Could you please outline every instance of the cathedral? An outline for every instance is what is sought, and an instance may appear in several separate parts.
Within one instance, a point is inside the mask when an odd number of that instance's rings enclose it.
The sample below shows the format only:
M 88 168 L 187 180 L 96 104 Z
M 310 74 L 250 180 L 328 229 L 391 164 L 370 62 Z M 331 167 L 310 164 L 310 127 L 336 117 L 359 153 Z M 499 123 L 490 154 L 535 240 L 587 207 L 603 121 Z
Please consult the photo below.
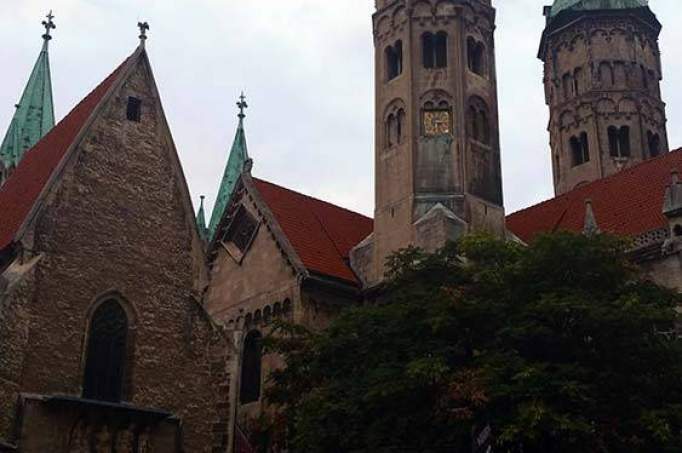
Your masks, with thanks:
M 658 39 L 662 26 L 645 0 L 557 0 L 543 11 L 546 21 L 537 56 L 544 64 L 543 86 L 550 117 L 548 127 L 555 198 L 512 214 L 504 213 L 494 36 L 496 16 L 491 0 L 376 0 L 372 20 L 375 51 L 375 210 L 373 219 L 260 178 L 247 146 L 245 96 L 239 98 L 236 132 L 209 219 L 203 195 L 196 215 L 145 48 L 149 26 L 140 22 L 140 45 L 56 125 L 54 118 L 49 58 L 54 16 L 47 16 L 41 51 L 0 147 L 0 452 L 255 452 L 249 438 L 258 417 L 270 409 L 262 394 L 270 371 L 283 365 L 280 357 L 263 352 L 260 340 L 271 332 L 274 319 L 285 319 L 312 329 L 324 329 L 344 307 L 375 300 L 381 292 L 387 256 L 410 245 L 433 251 L 469 232 L 485 232 L 526 245 L 545 232 L 611 233 L 631 238 L 631 255 L 653 281 L 682 290 L 682 151 L 670 151 L 660 84 L 663 74 Z

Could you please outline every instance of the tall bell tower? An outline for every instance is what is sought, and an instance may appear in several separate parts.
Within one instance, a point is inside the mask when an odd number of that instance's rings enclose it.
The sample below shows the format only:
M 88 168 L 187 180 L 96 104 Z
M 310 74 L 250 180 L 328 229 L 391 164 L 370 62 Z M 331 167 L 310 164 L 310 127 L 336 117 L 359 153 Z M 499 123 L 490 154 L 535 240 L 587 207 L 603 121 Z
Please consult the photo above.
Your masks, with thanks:
M 544 63 L 544 80 L 546 99 L 550 112 L 549 129 L 555 192 L 559 195 L 587 182 L 591 182 L 668 151 L 665 105 L 661 99 L 660 85 L 662 70 L 658 39 L 662 27 L 648 6 L 647 0 L 555 0 L 554 4 L 544 10 L 547 23 L 540 46 L 539 57 Z
M 375 181 L 376 189 L 374 234 L 354 250 L 353 264 L 367 284 L 382 280 L 386 258 L 397 250 L 413 245 L 432 251 L 470 230 L 486 230 L 500 235 L 504 234 L 504 215 L 502 195 L 494 41 L 495 13 L 490 0 L 376 0 L 373 21 L 375 52 Z

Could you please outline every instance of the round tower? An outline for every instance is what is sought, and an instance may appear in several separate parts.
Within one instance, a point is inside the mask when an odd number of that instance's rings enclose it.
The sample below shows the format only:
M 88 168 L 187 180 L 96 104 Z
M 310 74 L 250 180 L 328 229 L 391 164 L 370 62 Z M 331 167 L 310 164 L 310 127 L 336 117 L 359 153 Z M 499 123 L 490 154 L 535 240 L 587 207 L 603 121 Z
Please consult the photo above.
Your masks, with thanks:
M 538 57 L 544 62 L 544 84 L 547 104 L 550 110 L 549 130 L 555 192 L 559 195 L 587 182 L 602 178 L 630 166 L 668 151 L 665 106 L 661 98 L 660 83 L 662 76 L 660 53 L 658 43 L 661 25 L 649 7 L 647 0 L 556 0 L 552 6 L 544 8 L 547 24 L 543 34 Z
M 494 40 L 495 13 L 490 0 L 376 0 L 376 11 L 373 17 L 376 71 L 375 164 L 376 198 L 372 280 L 381 279 L 386 256 L 413 244 L 429 250 L 438 248 L 465 231 L 482 229 L 504 234 L 504 214 L 502 201 Z

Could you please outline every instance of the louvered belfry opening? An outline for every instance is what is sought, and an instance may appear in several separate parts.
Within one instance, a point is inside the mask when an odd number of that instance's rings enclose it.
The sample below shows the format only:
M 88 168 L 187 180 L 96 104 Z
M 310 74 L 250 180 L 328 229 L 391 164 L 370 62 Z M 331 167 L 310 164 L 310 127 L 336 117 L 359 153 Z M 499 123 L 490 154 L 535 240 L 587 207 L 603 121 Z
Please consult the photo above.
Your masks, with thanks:
M 117 300 L 109 299 L 101 304 L 96 310 L 92 317 L 89 329 L 83 392 L 83 398 L 114 402 L 121 402 L 128 333 L 128 319 L 124 310 Z

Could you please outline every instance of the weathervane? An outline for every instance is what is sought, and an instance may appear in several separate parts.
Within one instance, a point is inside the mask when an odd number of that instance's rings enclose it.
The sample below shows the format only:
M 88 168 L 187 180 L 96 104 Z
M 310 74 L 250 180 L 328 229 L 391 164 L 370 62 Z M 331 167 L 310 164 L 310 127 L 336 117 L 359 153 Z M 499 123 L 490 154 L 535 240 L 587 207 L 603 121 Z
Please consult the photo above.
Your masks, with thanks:
M 240 100 L 241 101 L 237 103 L 238 109 L 239 107 L 240 112 L 238 116 L 240 119 L 244 119 L 246 115 L 245 114 L 245 109 L 249 107 L 245 100 L 246 98 L 244 92 L 242 92 L 239 98 Z
M 50 32 L 51 30 L 56 29 L 56 25 L 54 24 L 53 19 L 56 17 L 52 14 L 52 10 L 50 10 L 50 11 L 46 17 L 48 20 L 46 21 L 42 21 L 42 25 L 44 26 L 46 31 L 44 35 L 41 37 L 46 41 L 48 41 L 52 39 Z
M 142 43 L 143 45 L 147 38 L 146 32 L 150 29 L 148 22 L 138 22 L 138 27 L 140 30 L 140 34 L 139 38 L 141 41 L 141 45 Z

